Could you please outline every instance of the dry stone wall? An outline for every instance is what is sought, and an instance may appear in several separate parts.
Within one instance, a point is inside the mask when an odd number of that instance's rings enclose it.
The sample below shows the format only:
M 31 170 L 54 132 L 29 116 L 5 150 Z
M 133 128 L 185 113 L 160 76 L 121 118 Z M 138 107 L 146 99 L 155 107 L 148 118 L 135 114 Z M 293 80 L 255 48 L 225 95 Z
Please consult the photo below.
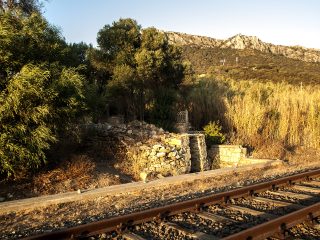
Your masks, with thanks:
M 263 162 L 262 159 L 257 159 L 247 158 L 247 154 L 246 149 L 238 145 L 211 145 L 207 151 L 204 133 L 188 133 L 178 134 L 170 133 L 145 122 L 134 121 L 127 124 L 119 124 L 113 125 L 109 123 L 83 125 L 86 145 L 91 149 L 103 149 L 101 157 L 108 161 L 112 161 L 115 167 L 121 171 L 132 176 L 137 180 L 147 180 L 169 176 L 183 174 L 193 172 L 199 172 L 218 168 L 231 167 L 235 167 L 252 163 Z
M 211 145 L 208 151 L 208 156 L 209 160 L 211 163 L 212 169 L 218 168 L 231 167 L 236 167 L 241 160 L 245 158 L 247 153 L 246 149 L 239 145 Z
M 191 158 L 189 144 L 189 138 L 187 134 L 176 134 L 167 132 L 160 128 L 155 127 L 154 125 L 143 122 L 133 121 L 132 123 L 113 125 L 109 123 L 83 125 L 84 135 L 88 135 L 86 142 L 88 146 L 97 145 L 101 147 L 108 146 L 109 150 L 106 155 L 114 161 L 114 166 L 122 170 L 131 175 L 136 179 L 141 179 L 143 180 L 181 174 L 189 173 L 191 169 Z
M 262 163 L 266 163 L 274 160 L 269 159 L 260 159 L 252 158 L 247 156 L 247 149 L 242 147 L 241 145 L 212 145 L 208 150 L 208 158 L 212 165 L 211 168 L 212 169 L 230 167 L 237 167 L 251 164 Z

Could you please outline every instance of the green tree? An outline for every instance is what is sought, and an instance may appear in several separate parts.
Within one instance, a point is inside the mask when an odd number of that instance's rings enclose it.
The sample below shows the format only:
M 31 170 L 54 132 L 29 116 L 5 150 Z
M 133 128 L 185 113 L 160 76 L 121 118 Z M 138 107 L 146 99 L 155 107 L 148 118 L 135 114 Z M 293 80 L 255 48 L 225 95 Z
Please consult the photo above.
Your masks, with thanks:
M 147 28 L 142 31 L 141 40 L 141 47 L 135 55 L 137 66 L 137 72 L 138 78 L 142 82 L 140 111 L 143 115 L 145 111 L 145 106 L 148 106 L 147 113 L 149 113 L 151 121 L 159 125 L 170 129 L 170 123 L 173 119 L 172 108 L 176 98 L 176 91 L 184 76 L 184 69 L 181 60 L 181 52 L 175 47 L 169 44 L 165 35 L 154 28 Z
M 28 14 L 28 15 L 34 12 L 39 12 L 41 8 L 41 3 L 37 0 L 0 0 L 0 12 L 3 11 L 1 12 L 16 10 L 20 10 L 26 14 Z
M 98 72 L 102 72 L 104 83 L 106 84 L 110 102 L 118 108 L 118 112 L 122 113 L 128 118 L 138 118 L 143 121 L 146 113 L 151 117 L 151 112 L 155 112 L 158 106 L 157 102 L 169 102 L 162 99 L 165 94 L 157 94 L 160 88 L 164 90 L 177 89 L 184 76 L 184 68 L 181 61 L 181 52 L 176 47 L 169 45 L 167 37 L 161 32 L 154 28 L 141 29 L 141 28 L 134 19 L 121 19 L 111 25 L 107 25 L 99 31 L 97 40 L 100 47 L 92 51 L 91 59 L 92 65 L 96 68 Z M 161 96 L 161 100 L 157 101 L 156 98 Z
M 0 77 L 1 81 L 0 85 L 0 89 L 5 85 L 4 81 L 7 77 L 11 77 L 18 72 L 19 72 L 24 65 L 30 63 L 42 63 L 46 62 L 51 63 L 59 63 L 65 65 L 65 57 L 68 52 L 68 47 L 64 40 L 57 29 L 49 24 L 39 13 L 34 12 L 30 16 L 26 16 L 20 12 L 15 13 L 11 12 L 6 12 L 0 15 Z
M 48 23 L 37 11 L 27 15 L 18 11 L 7 11 L 0 14 L 0 174 L 10 176 L 22 169 L 33 169 L 40 166 L 46 159 L 46 152 L 66 131 L 84 107 L 84 95 L 83 91 L 85 79 L 79 72 L 82 68 L 71 64 L 69 58 L 76 52 L 72 46 L 66 44 L 58 31 Z

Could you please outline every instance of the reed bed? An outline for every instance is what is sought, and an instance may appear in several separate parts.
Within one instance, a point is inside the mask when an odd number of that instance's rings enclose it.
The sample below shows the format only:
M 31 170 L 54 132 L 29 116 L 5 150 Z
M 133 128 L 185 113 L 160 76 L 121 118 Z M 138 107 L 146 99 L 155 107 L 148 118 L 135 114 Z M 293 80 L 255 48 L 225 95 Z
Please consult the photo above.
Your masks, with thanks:
M 255 146 L 265 143 L 277 142 L 282 144 L 286 147 L 302 146 L 320 148 L 320 86 L 300 86 L 283 83 L 244 81 L 237 81 L 229 79 L 222 80 L 210 79 L 202 79 L 197 82 L 189 96 L 188 103 L 192 124 L 195 128 L 200 128 L 210 121 L 219 120 L 222 125 L 225 132 L 233 143 L 239 143 L 244 145 Z

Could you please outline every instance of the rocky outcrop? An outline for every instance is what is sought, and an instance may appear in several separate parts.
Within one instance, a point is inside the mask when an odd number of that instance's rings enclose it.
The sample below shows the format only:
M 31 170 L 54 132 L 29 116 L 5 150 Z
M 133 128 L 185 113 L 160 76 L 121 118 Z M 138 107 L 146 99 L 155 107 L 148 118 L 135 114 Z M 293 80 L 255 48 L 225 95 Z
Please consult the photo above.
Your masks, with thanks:
M 230 38 L 223 40 L 202 36 L 191 35 L 183 33 L 171 32 L 164 32 L 167 36 L 170 43 L 178 45 L 198 46 L 202 48 L 210 48 L 217 47 L 222 48 L 245 49 L 252 49 L 267 53 L 271 53 L 277 55 L 281 55 L 286 57 L 303 61 L 308 62 L 320 62 L 320 50 L 316 49 L 309 48 L 305 48 L 300 46 L 290 46 L 276 45 L 269 43 L 265 43 L 255 36 L 249 36 L 238 34 Z

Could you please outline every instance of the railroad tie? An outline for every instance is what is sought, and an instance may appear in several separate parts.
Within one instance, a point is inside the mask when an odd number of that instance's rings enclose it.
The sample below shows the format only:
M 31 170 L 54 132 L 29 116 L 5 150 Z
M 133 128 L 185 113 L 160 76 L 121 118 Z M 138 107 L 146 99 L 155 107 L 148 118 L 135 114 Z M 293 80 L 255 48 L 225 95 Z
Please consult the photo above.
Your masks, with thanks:
M 161 225 L 172 229 L 177 231 L 183 234 L 184 235 L 189 236 L 195 239 L 204 240 L 217 240 L 220 238 L 215 237 L 215 236 L 204 233 L 203 232 L 195 231 L 185 228 L 175 223 L 169 222 L 162 222 Z
M 203 211 L 204 212 L 197 213 L 197 217 L 198 216 L 201 218 L 212 221 L 213 222 L 223 222 L 221 221 L 228 222 L 237 222 L 234 220 L 229 218 L 214 214 L 209 212 Z
M 320 194 L 320 188 L 311 187 L 307 186 L 304 186 L 299 184 L 295 184 L 295 185 L 290 188 L 292 188 L 296 190 L 302 191 L 309 192 L 313 194 Z
M 123 233 L 122 236 L 124 239 L 129 240 L 144 240 L 146 239 L 136 234 L 131 232 L 126 232 L 128 233 Z
M 306 185 L 312 187 L 320 187 L 320 181 L 316 181 L 312 180 L 312 181 L 305 182 L 301 182 L 301 184 Z
M 289 197 L 294 199 L 295 198 L 300 200 L 304 200 L 313 198 L 313 196 L 307 194 L 297 193 L 296 193 L 284 191 L 277 190 L 279 191 L 266 191 L 269 193 L 273 195 L 275 195 L 285 197 Z
M 289 207 L 297 210 L 303 208 L 303 206 L 298 204 L 287 202 L 283 200 L 283 201 L 266 198 L 260 197 L 253 197 L 252 199 L 256 201 L 268 204 L 272 203 L 272 204 L 281 206 L 285 207 Z
M 235 211 L 238 211 L 242 213 L 246 213 L 254 216 L 258 216 L 270 220 L 268 219 L 273 219 L 277 217 L 276 215 L 275 215 L 260 211 L 248 208 L 236 205 L 230 205 L 225 207 L 225 208 L 228 209 Z

